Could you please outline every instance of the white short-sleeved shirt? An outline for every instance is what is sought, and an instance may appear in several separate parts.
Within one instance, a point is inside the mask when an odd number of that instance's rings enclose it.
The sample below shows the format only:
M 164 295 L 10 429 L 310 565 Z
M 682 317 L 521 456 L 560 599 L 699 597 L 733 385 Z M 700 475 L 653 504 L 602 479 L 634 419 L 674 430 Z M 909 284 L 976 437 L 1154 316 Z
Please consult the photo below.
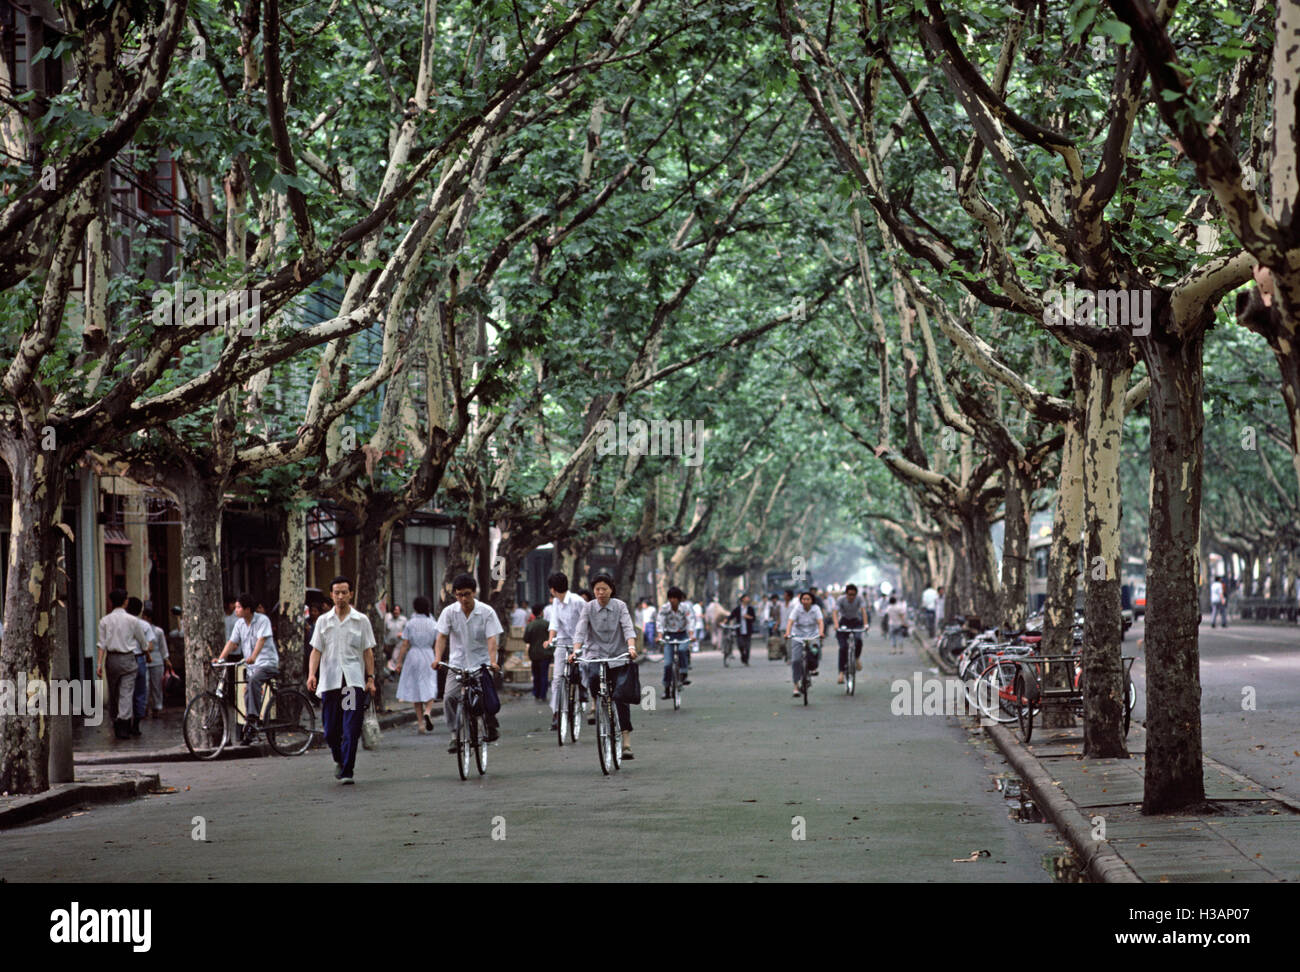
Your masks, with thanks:
M 790 612 L 791 626 L 791 636 L 797 638 L 809 638 L 818 636 L 818 621 L 823 619 L 822 611 L 819 606 L 814 603 L 809 609 L 805 610 L 801 603 L 797 603 Z
M 255 612 L 251 624 L 242 618 L 238 619 L 232 631 L 230 640 L 237 643 L 246 662 L 250 658 L 259 638 L 265 638 L 262 649 L 255 661 L 247 666 L 256 669 L 278 669 L 278 652 L 274 641 L 271 623 L 267 615 Z
M 554 640 L 567 645 L 573 644 L 577 631 L 578 619 L 586 602 L 581 596 L 570 590 L 565 593 L 562 598 L 554 598 L 552 605 L 553 611 L 549 631 L 554 632 Z
M 370 619 L 363 613 L 355 609 L 350 610 L 345 619 L 339 619 L 335 607 L 318 617 L 311 641 L 311 647 L 321 653 L 317 692 L 323 696 L 324 692 L 349 686 L 364 687 L 366 679 L 365 673 L 364 652 L 376 646 Z
M 143 635 L 144 642 L 147 647 L 143 647 L 138 644 L 133 648 L 133 654 L 139 656 L 143 656 L 147 650 L 152 652 L 153 648 L 151 644 L 154 638 L 152 625 L 140 618 L 133 616 L 139 629 Z
M 434 619 L 427 615 L 415 614 L 407 621 L 403 631 L 403 638 L 409 642 L 410 650 L 423 649 L 432 650 L 436 641 L 437 629 Z
M 439 616 L 436 627 L 438 633 L 447 635 L 449 646 L 446 662 L 453 667 L 464 669 L 472 669 L 492 663 L 487 642 L 489 638 L 500 636 L 504 631 L 494 608 L 477 598 L 474 607 L 467 617 L 459 602 L 448 605 Z
M 141 654 L 148 643 L 150 636 L 143 628 L 138 619 L 127 613 L 123 607 L 117 607 L 99 620 L 97 646 L 108 653 L 128 653 Z
M 153 646 L 151 650 L 151 658 L 148 663 L 149 668 L 159 668 L 164 666 L 169 654 L 166 634 L 161 628 L 155 625 L 151 625 Z

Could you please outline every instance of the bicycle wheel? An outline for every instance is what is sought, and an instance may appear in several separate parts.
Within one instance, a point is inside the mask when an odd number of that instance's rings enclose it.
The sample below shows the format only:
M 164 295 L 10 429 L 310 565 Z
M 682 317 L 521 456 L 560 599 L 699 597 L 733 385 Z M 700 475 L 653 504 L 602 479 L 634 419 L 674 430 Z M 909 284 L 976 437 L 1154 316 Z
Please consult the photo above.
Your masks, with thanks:
M 457 763 L 458 772 L 462 781 L 467 780 L 469 776 L 470 764 L 471 759 L 469 733 L 465 711 L 465 698 L 462 694 L 455 736 Z
M 1028 696 L 1028 691 L 1023 673 L 1017 673 L 1014 682 L 1014 693 L 1020 701 L 1018 716 L 1018 720 L 1023 739 L 1026 743 L 1030 742 L 1032 736 L 1034 712 Z
M 676 648 L 674 647 L 672 667 L 672 698 L 674 711 L 680 710 L 681 705 L 681 691 L 679 662 Z
M 477 769 L 480 776 L 485 774 L 488 760 L 488 749 L 487 732 L 484 718 L 480 716 L 475 716 L 471 725 L 471 738 L 474 743 L 473 747 Z
M 612 727 L 610 723 L 607 708 L 603 700 L 598 700 L 596 707 L 597 751 L 602 773 L 608 776 L 616 767 L 614 762 L 611 733 Z
M 856 664 L 855 646 L 851 641 L 846 654 L 847 659 L 845 669 L 845 691 L 848 696 L 853 696 L 855 688 Z
M 731 646 L 729 638 L 724 636 L 722 643 L 722 659 L 724 667 L 729 667 L 729 659 L 731 652 Z
M 805 652 L 801 685 L 801 693 L 804 706 L 808 706 L 808 696 L 811 683 L 809 669 L 808 659 Z
M 570 683 L 568 704 L 569 718 L 569 740 L 575 744 L 579 738 L 583 721 L 583 713 L 581 701 L 581 691 L 580 686 L 574 683 Z
M 556 722 L 557 744 L 562 747 L 565 743 L 565 737 L 569 732 L 570 708 L 568 696 L 568 681 L 561 676 L 561 681 L 557 695 L 559 704 L 556 714 Z
M 187 706 L 183 720 L 183 736 L 186 745 L 191 754 L 200 759 L 212 759 L 219 755 L 229 741 L 227 715 L 223 701 L 214 693 L 209 691 L 196 696 Z
M 1126 738 L 1130 729 L 1132 713 L 1136 703 L 1136 688 L 1131 678 L 1128 683 L 1128 690 L 1124 712 L 1123 730 Z
M 270 723 L 265 727 L 268 741 L 273 750 L 284 757 L 303 754 L 310 748 L 315 730 L 315 713 L 308 696 L 297 689 L 282 689 L 273 696 L 274 715 Z
M 621 735 L 621 725 L 616 706 L 611 699 L 606 699 L 605 704 L 607 708 L 609 721 L 611 728 L 612 752 L 614 768 L 619 769 L 622 763 L 623 747 Z
M 1014 664 L 995 661 L 988 665 L 981 674 L 976 686 L 976 696 L 979 710 L 984 717 L 1003 724 L 1018 720 L 1018 713 L 1010 697 L 1013 691 L 1015 670 Z

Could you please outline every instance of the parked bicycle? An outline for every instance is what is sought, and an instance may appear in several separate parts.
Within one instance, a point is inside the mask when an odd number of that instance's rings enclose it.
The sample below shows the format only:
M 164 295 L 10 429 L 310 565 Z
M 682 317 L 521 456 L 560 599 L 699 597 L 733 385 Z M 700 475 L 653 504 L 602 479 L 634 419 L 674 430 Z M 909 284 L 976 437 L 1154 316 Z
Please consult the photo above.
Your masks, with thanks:
M 483 665 L 475 669 L 461 669 L 442 663 L 460 685 L 461 691 L 455 726 L 453 732 L 453 743 L 459 775 L 462 781 L 470 777 L 471 753 L 479 775 L 485 774 L 488 758 L 487 730 L 483 708 L 483 692 L 480 679 L 483 672 L 489 671 L 488 666 Z
M 555 659 L 565 659 L 558 666 L 559 689 L 558 693 L 559 705 L 557 727 L 557 744 L 563 746 L 567 740 L 572 743 L 576 743 L 580 734 L 584 711 L 585 687 L 582 683 L 580 664 L 577 660 L 571 662 L 567 660 L 572 648 L 571 644 L 557 644 L 555 648 Z
M 316 734 L 316 715 L 310 697 L 301 689 L 283 684 L 278 676 L 274 676 L 263 686 L 260 712 L 248 720 L 253 734 L 264 733 L 272 749 L 281 756 L 300 755 L 309 749 Z M 214 759 L 230 744 L 235 718 L 226 690 L 240 661 L 212 661 L 212 667 L 222 671 L 216 690 L 205 691 L 190 701 L 184 713 L 182 731 L 187 750 L 199 759 Z M 248 683 L 237 679 L 231 687 L 236 691 Z
M 597 659 L 587 659 L 586 664 L 599 667 L 599 682 L 595 700 L 597 751 L 602 772 L 606 776 L 620 768 L 623 756 L 622 729 L 612 694 L 612 687 L 609 677 L 609 666 L 611 662 L 630 659 L 630 654 L 625 654 Z

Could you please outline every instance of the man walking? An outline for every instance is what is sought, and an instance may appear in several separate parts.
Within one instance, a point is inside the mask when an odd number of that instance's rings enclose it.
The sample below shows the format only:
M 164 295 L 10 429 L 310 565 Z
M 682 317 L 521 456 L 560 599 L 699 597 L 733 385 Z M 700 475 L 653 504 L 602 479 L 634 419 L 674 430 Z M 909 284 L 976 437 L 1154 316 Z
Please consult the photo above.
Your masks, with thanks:
M 751 597 L 747 592 L 741 595 L 740 604 L 730 613 L 729 620 L 737 624 L 736 637 L 737 645 L 743 666 L 748 666 L 751 647 L 751 638 L 757 622 L 755 611 L 751 603 Z
M 148 707 L 150 717 L 156 719 L 163 715 L 163 679 L 165 668 L 169 660 L 168 642 L 165 632 L 154 623 L 154 613 L 151 602 L 146 602 L 142 611 L 141 618 L 150 628 L 152 635 L 152 645 L 147 665 L 148 685 Z
M 137 668 L 137 675 L 133 691 L 133 711 L 129 729 L 130 736 L 136 737 L 140 736 L 140 721 L 146 717 L 148 702 L 148 665 L 152 657 L 151 649 L 153 638 L 152 626 L 141 619 L 143 604 L 140 598 L 132 596 L 128 598 L 125 607 L 127 614 L 133 617 L 144 638 L 143 647 L 137 646 L 132 649 Z
M 549 641 L 549 623 L 543 615 L 544 605 L 538 604 L 533 606 L 533 619 L 525 626 L 524 639 L 528 647 L 528 652 L 532 670 L 534 699 L 540 702 L 546 702 L 549 682 L 548 671 L 552 660 L 553 650 L 548 652 L 546 645 Z
M 922 593 L 922 606 L 928 630 L 928 635 L 932 640 L 935 636 L 936 608 L 938 592 L 931 583 Z
M 307 688 L 322 697 L 322 718 L 326 739 L 336 764 L 335 777 L 345 784 L 352 784 L 366 698 L 375 694 L 375 640 L 369 619 L 361 612 L 351 609 L 352 587 L 348 577 L 338 576 L 333 580 L 330 591 L 334 607 L 319 617 L 312 637 Z
M 1217 627 L 1217 622 L 1221 617 L 1225 630 L 1228 626 L 1226 607 L 1225 587 L 1222 576 L 1218 576 L 1211 585 L 1210 598 L 1212 613 L 1212 628 Z
M 129 738 L 134 709 L 133 702 L 138 668 L 135 658 L 136 647 L 142 652 L 148 649 L 148 642 L 136 618 L 126 612 L 127 593 L 120 589 L 115 589 L 109 593 L 110 612 L 98 621 L 97 642 L 98 655 L 96 673 L 97 677 L 105 677 L 105 662 L 107 657 L 108 703 L 114 714 L 114 732 L 117 739 Z

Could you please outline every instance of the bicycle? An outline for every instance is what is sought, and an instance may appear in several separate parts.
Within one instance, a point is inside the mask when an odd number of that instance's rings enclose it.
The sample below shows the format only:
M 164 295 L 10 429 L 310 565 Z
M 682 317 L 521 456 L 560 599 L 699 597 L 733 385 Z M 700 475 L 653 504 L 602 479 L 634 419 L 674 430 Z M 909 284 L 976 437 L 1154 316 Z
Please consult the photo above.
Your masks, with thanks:
M 283 686 L 276 675 L 264 686 L 260 711 L 255 721 L 248 721 L 252 733 L 264 733 L 272 749 L 281 756 L 300 755 L 308 750 L 317 732 L 315 711 L 309 696 L 299 688 Z M 215 759 L 230 742 L 233 722 L 226 696 L 227 683 L 233 674 L 227 671 L 237 667 L 242 662 L 213 660 L 212 667 L 225 670 L 215 690 L 203 691 L 189 702 L 184 713 L 182 731 L 185 744 L 191 755 L 201 759 Z M 236 689 L 248 682 L 235 680 L 232 687 Z
M 837 633 L 851 634 L 855 636 L 852 642 L 853 647 L 845 653 L 847 658 L 844 670 L 846 695 L 853 696 L 855 692 L 855 682 L 857 663 L 857 653 L 861 650 L 862 644 L 861 638 L 865 628 L 851 628 L 842 625 L 836 628 Z
M 614 702 L 608 676 L 609 662 L 631 658 L 629 653 L 607 658 L 586 659 L 586 664 L 599 666 L 599 685 L 595 699 L 598 757 L 603 774 L 607 775 L 619 769 L 622 761 L 623 747 L 620 722 Z
M 691 644 L 691 640 L 676 640 L 664 639 L 665 654 L 671 652 L 669 694 L 672 700 L 674 711 L 680 710 L 681 704 L 681 675 L 679 665 L 679 650 L 681 646 L 687 646 Z
M 730 657 L 737 646 L 736 633 L 740 627 L 738 623 L 723 622 L 719 625 L 723 632 L 721 639 L 722 660 L 724 667 L 728 667 Z
M 582 684 L 580 665 L 577 660 L 570 662 L 566 659 L 573 646 L 556 644 L 556 658 L 565 658 L 560 666 L 559 707 L 557 713 L 557 745 L 564 746 L 566 737 L 570 742 L 576 743 L 580 735 L 583 712 L 583 703 L 582 698 L 585 694 L 585 688 Z
M 461 669 L 442 663 L 451 675 L 455 677 L 461 688 L 461 693 L 453 739 L 458 771 L 462 781 L 469 779 L 471 752 L 480 776 L 485 774 L 488 757 L 487 729 L 483 711 L 483 692 L 479 678 L 482 672 L 488 670 L 487 664 L 474 669 Z
M 821 640 L 819 636 L 810 637 L 794 637 L 790 638 L 792 645 L 790 655 L 791 659 L 795 656 L 794 647 L 798 645 L 802 646 L 801 658 L 803 665 L 801 684 L 801 693 L 804 705 L 807 706 L 811 681 L 810 661 L 820 655 L 820 644 Z

